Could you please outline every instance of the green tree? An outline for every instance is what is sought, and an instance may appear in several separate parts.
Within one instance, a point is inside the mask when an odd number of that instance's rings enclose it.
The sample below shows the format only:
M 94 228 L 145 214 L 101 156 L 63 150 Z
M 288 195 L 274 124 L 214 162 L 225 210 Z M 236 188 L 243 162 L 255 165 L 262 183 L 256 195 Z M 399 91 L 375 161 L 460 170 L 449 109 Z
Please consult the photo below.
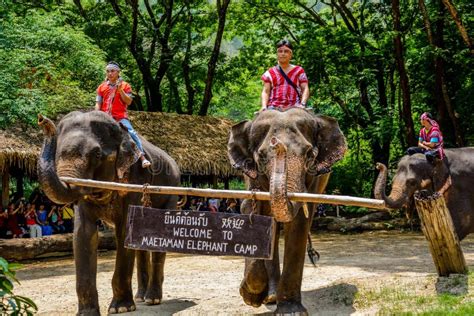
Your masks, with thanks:
M 44 13 L 32 11 L 24 17 L 11 14 L 4 16 L 0 23 L 1 30 L 0 37 L 0 59 L 3 65 L 0 70 L 0 110 L 2 114 L 0 120 L 0 126 L 4 127 L 20 120 L 31 123 L 35 122 L 38 113 L 55 116 L 58 112 L 62 112 L 90 107 L 94 104 L 96 82 L 103 80 L 102 64 L 104 59 L 103 53 L 83 33 L 68 26 L 64 26 L 64 18 L 55 13 Z

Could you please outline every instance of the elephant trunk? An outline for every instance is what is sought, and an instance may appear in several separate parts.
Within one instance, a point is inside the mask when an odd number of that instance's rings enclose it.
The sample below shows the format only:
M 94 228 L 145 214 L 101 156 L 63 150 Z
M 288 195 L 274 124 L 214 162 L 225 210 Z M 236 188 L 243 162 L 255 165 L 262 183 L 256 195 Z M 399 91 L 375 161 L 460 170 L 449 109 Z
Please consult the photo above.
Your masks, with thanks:
M 379 174 L 377 178 L 374 190 L 374 195 L 376 199 L 382 199 L 388 207 L 393 209 L 400 208 L 405 204 L 408 198 L 407 194 L 405 192 L 402 187 L 396 184 L 393 185 L 392 190 L 389 196 L 386 196 L 385 190 L 386 188 L 386 183 L 388 171 L 386 166 L 381 163 L 377 163 L 376 167 L 379 171 Z
M 271 210 L 273 217 L 279 222 L 290 222 L 293 218 L 293 213 L 288 199 L 287 192 L 288 165 L 287 156 L 287 147 L 277 138 L 272 136 L 270 147 L 274 152 L 274 156 L 271 173 L 270 180 Z
M 40 114 L 38 117 L 38 125 L 42 127 L 45 138 L 38 162 L 38 178 L 44 192 L 53 202 L 60 204 L 66 204 L 78 199 L 80 196 L 79 191 L 73 190 L 61 181 L 58 176 L 56 170 L 56 163 L 55 159 L 57 138 L 56 133 L 56 128 L 53 122 Z

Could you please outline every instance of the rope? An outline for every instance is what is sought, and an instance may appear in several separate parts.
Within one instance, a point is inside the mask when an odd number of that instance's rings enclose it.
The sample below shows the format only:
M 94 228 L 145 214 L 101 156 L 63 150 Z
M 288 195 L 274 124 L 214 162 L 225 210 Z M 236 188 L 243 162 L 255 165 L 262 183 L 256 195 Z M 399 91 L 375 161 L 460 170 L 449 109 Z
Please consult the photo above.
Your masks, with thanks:
M 252 211 L 249 216 L 250 225 L 251 224 L 253 224 L 253 218 L 252 220 L 253 215 L 257 213 L 257 209 L 256 196 L 257 188 L 256 190 L 255 188 L 251 190 L 252 207 Z
M 149 183 L 145 183 L 144 185 L 143 183 L 143 188 L 142 190 L 143 192 L 141 200 L 143 208 L 144 207 L 150 207 L 152 206 L 150 197 L 149 188 L 148 190 Z

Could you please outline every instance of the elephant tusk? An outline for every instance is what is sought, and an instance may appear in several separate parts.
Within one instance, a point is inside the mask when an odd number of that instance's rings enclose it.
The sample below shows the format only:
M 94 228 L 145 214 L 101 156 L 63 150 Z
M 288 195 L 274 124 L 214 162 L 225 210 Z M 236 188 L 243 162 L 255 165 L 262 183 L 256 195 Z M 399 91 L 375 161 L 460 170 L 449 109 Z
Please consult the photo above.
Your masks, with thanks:
M 304 202 L 303 205 L 303 210 L 306 218 L 308 219 L 309 217 L 309 212 L 308 207 L 306 202 Z

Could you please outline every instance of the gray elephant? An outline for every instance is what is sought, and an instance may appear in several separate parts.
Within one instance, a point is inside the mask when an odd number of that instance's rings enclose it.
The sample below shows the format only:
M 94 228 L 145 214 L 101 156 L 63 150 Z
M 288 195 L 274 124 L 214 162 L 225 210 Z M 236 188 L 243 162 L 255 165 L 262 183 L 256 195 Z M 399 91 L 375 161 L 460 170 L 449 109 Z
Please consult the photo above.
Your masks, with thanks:
M 108 115 L 98 110 L 89 113 L 72 112 L 65 116 L 56 127 L 49 119 L 39 116 L 39 124 L 43 127 L 45 138 L 38 165 L 39 180 L 46 195 L 53 201 L 61 204 L 74 202 L 75 212 L 73 245 L 76 271 L 76 290 L 79 302 L 78 315 L 96 315 L 100 314 L 96 283 L 98 235 L 96 221 L 101 219 L 114 226 L 117 245 L 115 269 L 112 281 L 113 297 L 109 307 L 109 313 L 118 313 L 136 310 L 131 285 L 135 255 L 136 251 L 124 248 L 124 244 L 128 205 L 133 204 L 140 205 L 140 194 L 81 187 L 63 183 L 59 178 L 63 176 L 104 181 L 127 181 L 134 184 L 168 185 L 175 186 L 179 184 L 180 175 L 178 167 L 174 160 L 163 151 L 142 139 L 147 158 L 153 163 L 150 168 L 144 169 L 137 163 L 136 146 L 126 130 Z M 137 251 L 138 287 L 136 300 L 144 300 L 149 304 L 160 304 L 162 297 L 162 288 L 165 253 L 152 253 L 151 258 L 147 252 Z M 172 209 L 176 208 L 177 196 L 151 195 L 152 206 L 157 208 Z
M 272 198 L 270 202 L 258 202 L 254 203 L 250 200 L 244 200 L 242 204 L 242 212 L 248 214 L 253 212 L 274 217 L 279 224 L 284 226 L 285 244 L 282 274 L 280 271 L 277 241 L 275 244 L 273 260 L 262 260 L 246 259 L 244 277 L 240 286 L 240 293 L 246 304 L 257 307 L 264 303 L 277 303 L 276 314 L 296 313 L 307 314 L 306 308 L 301 304 L 301 287 L 307 237 L 310 227 L 310 221 L 316 205 L 311 204 L 307 207 L 299 202 L 289 202 L 287 192 L 323 193 L 328 180 L 330 168 L 334 163 L 342 158 L 346 150 L 346 142 L 336 120 L 327 116 L 315 115 L 312 111 L 300 108 L 291 108 L 285 111 L 273 109 L 261 112 L 251 121 L 244 121 L 232 127 L 228 143 L 228 154 L 234 167 L 243 170 L 249 190 L 269 191 Z
M 386 180 L 388 171 L 385 165 L 377 163 L 377 167 L 380 171 L 374 190 L 374 194 L 377 199 L 383 199 L 388 207 L 393 208 L 400 208 L 410 202 L 415 192 L 419 190 L 429 190 L 432 192 L 441 192 L 445 199 L 452 218 L 458 236 L 461 241 L 464 237 L 470 233 L 474 232 L 474 147 L 465 147 L 467 148 L 447 149 L 445 151 L 446 156 L 444 160 L 437 159 L 434 163 L 429 163 L 424 154 L 415 154 L 411 156 L 405 156 L 399 161 L 397 170 L 393 180 L 392 189 L 388 197 L 385 193 Z

